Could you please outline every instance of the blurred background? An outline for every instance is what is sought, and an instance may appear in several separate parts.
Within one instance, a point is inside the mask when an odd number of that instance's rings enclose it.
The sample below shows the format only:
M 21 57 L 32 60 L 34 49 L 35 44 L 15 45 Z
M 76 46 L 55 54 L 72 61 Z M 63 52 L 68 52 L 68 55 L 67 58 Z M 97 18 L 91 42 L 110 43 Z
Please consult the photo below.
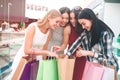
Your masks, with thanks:
M 86 7 L 90 8 L 95 12 L 99 19 L 103 20 L 104 22 L 108 24 L 114 32 L 115 34 L 114 43 L 113 41 L 114 53 L 119 61 L 119 66 L 120 64 L 120 0 L 0 0 L 0 80 L 6 80 L 11 70 L 10 68 L 14 59 L 14 57 L 21 46 L 23 42 L 25 33 L 25 29 L 29 23 L 36 21 L 39 19 L 42 19 L 46 12 L 47 12 L 51 9 L 58 9 L 61 7 L 66 6 L 70 8 L 72 8 L 75 6 L 81 6 L 82 8 L 86 8 Z M 118 73 L 120 80 L 120 70 Z

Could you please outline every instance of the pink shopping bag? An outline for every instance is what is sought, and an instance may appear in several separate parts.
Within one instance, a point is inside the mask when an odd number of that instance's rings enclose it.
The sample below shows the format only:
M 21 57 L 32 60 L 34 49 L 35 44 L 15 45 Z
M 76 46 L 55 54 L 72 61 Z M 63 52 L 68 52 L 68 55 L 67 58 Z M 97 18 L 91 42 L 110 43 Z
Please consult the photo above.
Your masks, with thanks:
M 104 70 L 103 66 L 97 63 L 95 63 L 87 61 L 85 65 L 85 67 L 83 75 L 82 80 L 101 80 L 103 75 Z

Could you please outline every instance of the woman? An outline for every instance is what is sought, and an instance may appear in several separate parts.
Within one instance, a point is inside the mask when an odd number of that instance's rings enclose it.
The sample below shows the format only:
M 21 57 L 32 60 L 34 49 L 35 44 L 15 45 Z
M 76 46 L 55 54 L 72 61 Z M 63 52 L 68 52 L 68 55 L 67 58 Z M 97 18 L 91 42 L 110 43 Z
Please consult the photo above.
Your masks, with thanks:
M 68 43 L 69 37 L 70 31 L 69 33 L 70 28 L 69 23 L 70 15 L 69 17 L 70 11 L 71 10 L 67 7 L 61 7 L 59 10 L 61 14 L 61 19 L 62 17 L 60 24 L 60 26 L 56 28 L 56 29 L 52 31 L 50 41 L 48 45 L 48 50 L 51 50 L 52 46 L 55 52 L 57 52 L 57 54 L 58 54 L 60 58 L 64 57 L 64 51 L 66 48 Z
M 68 55 L 74 54 L 73 53 L 81 44 L 83 49 L 81 49 L 76 52 L 77 56 L 78 57 L 87 56 L 87 59 L 90 61 L 94 62 L 103 63 L 105 60 L 106 62 L 106 64 L 112 65 L 116 66 L 116 70 L 118 71 L 118 64 L 116 59 L 113 53 L 112 52 L 113 48 L 112 50 L 112 45 L 114 34 L 112 30 L 102 21 L 96 17 L 94 12 L 90 9 L 86 8 L 85 9 L 81 11 L 81 12 L 78 16 L 78 20 L 79 24 L 81 24 L 83 29 L 85 29 L 85 30 L 72 45 L 67 52 L 67 56 Z
M 76 23 L 78 23 L 77 18 L 78 18 L 78 14 L 81 12 L 82 8 L 79 6 L 75 6 L 70 12 L 70 32 L 69 41 L 69 45 L 68 50 L 69 48 L 72 44 L 79 36 L 82 32 L 83 31 L 82 27 L 81 29 L 79 28 L 77 29 L 77 26 L 80 26 Z M 79 33 L 78 30 L 78 29 L 79 29 Z
M 61 17 L 61 15 L 58 11 L 53 9 L 54 10 L 50 10 L 44 17 L 41 21 L 36 22 L 32 23 L 27 27 L 25 35 L 25 40 L 23 45 L 19 51 L 18 52 L 14 59 L 12 66 L 12 75 L 16 69 L 17 66 L 20 60 L 23 55 L 29 55 L 31 54 L 36 56 L 39 55 L 43 55 L 45 54 L 51 56 L 58 57 L 56 53 L 48 51 L 49 50 L 44 50 L 44 46 L 51 30 L 53 30 L 57 28 Z M 36 57 L 40 59 L 42 58 Z
M 70 12 L 70 24 L 71 26 L 69 40 L 69 45 L 68 50 L 72 44 L 73 42 L 74 44 L 74 42 L 79 36 L 81 34 L 83 30 L 84 29 L 80 28 L 76 27 L 81 25 L 78 25 L 78 20 L 77 22 L 78 16 L 78 15 L 81 11 L 83 9 L 79 6 L 75 6 Z M 86 57 L 77 57 L 76 56 L 76 54 L 75 56 L 76 50 L 71 57 L 70 55 L 70 59 L 72 57 L 73 58 L 76 57 L 74 67 L 73 78 L 72 80 L 82 80 L 82 74 L 84 70 L 84 68 L 86 61 Z

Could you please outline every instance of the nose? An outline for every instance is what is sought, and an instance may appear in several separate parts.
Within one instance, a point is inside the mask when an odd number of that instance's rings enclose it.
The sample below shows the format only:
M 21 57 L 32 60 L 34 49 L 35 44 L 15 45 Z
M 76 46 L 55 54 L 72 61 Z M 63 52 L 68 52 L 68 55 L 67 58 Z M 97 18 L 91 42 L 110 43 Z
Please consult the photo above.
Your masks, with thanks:
M 65 24 L 67 22 L 64 18 L 63 21 Z
M 82 28 L 85 29 L 85 27 L 86 26 L 82 25 Z
M 57 26 L 57 27 L 61 25 L 59 23 L 55 25 Z
M 74 23 L 74 20 L 70 20 L 71 23 Z

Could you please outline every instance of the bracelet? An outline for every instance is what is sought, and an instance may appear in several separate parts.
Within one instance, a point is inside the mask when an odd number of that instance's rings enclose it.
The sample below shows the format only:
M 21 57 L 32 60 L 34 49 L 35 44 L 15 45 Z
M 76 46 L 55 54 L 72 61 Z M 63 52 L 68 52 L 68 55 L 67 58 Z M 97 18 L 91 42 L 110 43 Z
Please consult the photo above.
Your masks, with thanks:
M 33 57 L 35 52 L 35 51 L 32 47 L 30 54 L 30 56 L 32 59 L 33 61 Z
M 35 52 L 35 50 L 33 49 L 31 49 L 31 53 L 29 54 L 34 54 Z

